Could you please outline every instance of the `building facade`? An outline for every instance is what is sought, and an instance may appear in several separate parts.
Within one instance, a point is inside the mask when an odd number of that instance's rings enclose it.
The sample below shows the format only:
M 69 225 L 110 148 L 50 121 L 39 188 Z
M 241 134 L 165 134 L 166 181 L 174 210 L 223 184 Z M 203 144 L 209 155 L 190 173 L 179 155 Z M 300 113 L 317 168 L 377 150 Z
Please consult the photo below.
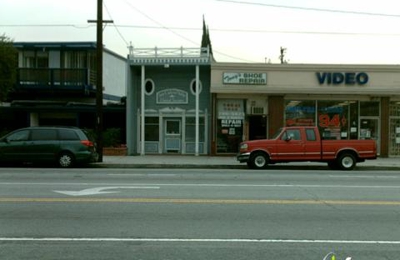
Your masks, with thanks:
M 141 154 L 191 154 L 198 155 L 210 153 L 211 98 L 210 93 L 210 70 L 211 56 L 208 48 L 146 49 L 137 49 L 131 48 L 128 59 L 129 66 L 128 70 L 127 107 L 127 139 L 128 155 Z
M 280 127 L 306 125 L 318 126 L 322 135 L 326 139 L 372 139 L 377 141 L 379 156 L 400 156 L 400 66 L 394 65 L 317 65 L 295 64 L 255 64 L 233 63 L 213 63 L 211 67 L 211 89 L 213 108 L 213 112 L 211 145 L 213 154 L 234 154 L 238 152 L 238 144 L 243 140 L 249 140 L 265 138 L 271 138 Z
M 17 80 L 14 90 L 10 93 L 8 102 L 1 104 L 0 111 L 1 132 L 7 132 L 22 127 L 44 125 L 67 125 L 93 129 L 96 123 L 95 115 L 96 111 L 96 42 L 15 42 L 14 46 L 18 49 L 18 65 Z M 126 95 L 126 59 L 105 48 L 103 56 L 103 83 L 104 123 L 105 127 L 120 127 L 125 134 L 125 106 L 120 99 Z

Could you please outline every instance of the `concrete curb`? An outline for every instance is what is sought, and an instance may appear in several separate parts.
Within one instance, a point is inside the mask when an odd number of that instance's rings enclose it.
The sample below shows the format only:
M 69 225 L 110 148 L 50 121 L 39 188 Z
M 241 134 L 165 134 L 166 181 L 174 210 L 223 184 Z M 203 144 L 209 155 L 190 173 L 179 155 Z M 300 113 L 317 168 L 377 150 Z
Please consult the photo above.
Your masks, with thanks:
M 124 164 L 114 163 L 96 163 L 89 166 L 95 168 L 136 169 L 222 169 L 251 170 L 245 164 L 231 165 L 226 165 L 222 164 L 218 165 L 210 165 L 188 164 L 134 164 L 128 163 Z M 318 164 L 310 165 L 297 165 L 278 164 L 276 165 L 269 165 L 265 170 L 305 170 L 331 170 L 325 164 L 317 165 Z M 385 166 L 357 165 L 354 170 L 363 171 L 379 170 L 382 171 L 396 171 L 400 170 L 400 166 Z M 337 172 L 341 172 L 339 169 Z

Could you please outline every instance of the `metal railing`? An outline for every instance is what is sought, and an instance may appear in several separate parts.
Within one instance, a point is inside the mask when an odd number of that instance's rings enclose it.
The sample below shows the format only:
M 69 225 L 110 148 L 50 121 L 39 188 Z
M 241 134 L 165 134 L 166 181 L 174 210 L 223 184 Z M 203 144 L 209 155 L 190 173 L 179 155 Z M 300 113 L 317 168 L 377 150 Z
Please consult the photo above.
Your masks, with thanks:
M 17 88 L 20 89 L 28 88 L 31 89 L 75 89 L 87 88 L 89 86 L 93 86 L 96 79 L 96 75 L 88 69 L 60 69 L 38 68 L 19 68 L 17 76 Z
M 151 48 L 138 48 L 130 47 L 129 52 L 128 61 L 136 63 L 188 63 L 192 64 L 199 63 L 208 63 L 210 60 L 210 51 L 208 47 L 196 48 L 157 48 L 159 47 Z

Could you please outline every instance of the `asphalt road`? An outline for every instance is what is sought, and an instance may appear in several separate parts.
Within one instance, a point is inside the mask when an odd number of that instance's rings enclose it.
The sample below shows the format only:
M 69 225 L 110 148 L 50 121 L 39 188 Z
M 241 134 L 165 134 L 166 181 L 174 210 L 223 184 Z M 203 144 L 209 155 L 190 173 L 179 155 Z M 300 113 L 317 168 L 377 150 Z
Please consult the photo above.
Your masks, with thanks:
M 0 259 L 94 259 L 169 259 L 293 259 L 322 260 L 329 252 L 334 252 L 337 260 L 350 256 L 354 259 L 400 259 L 400 171 L 361 171 L 343 172 L 322 170 L 304 171 L 275 170 L 271 171 L 228 170 L 130 169 L 78 169 L 0 168 Z

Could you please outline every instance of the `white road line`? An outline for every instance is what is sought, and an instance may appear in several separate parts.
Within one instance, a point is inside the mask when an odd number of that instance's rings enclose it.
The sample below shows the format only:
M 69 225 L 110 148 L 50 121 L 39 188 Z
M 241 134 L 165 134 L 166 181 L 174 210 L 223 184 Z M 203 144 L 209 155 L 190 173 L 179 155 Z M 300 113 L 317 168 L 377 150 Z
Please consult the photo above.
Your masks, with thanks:
M 0 237 L 0 241 L 5 242 L 5 241 L 12 242 L 12 241 L 17 242 L 75 242 L 77 241 L 82 242 L 184 242 L 182 243 L 191 242 L 198 242 L 205 243 L 209 242 L 216 243 L 298 243 L 321 244 L 376 244 L 399 245 L 400 241 L 379 240 L 375 241 L 371 240 L 315 240 L 306 239 L 304 240 L 288 239 L 287 240 L 281 239 L 196 239 L 168 238 L 65 238 L 61 237 L 57 238 L 43 238 L 21 237 L 22 238 L 14 237 Z
M 329 175 L 329 177 L 334 178 L 358 178 L 381 179 L 396 179 L 400 178 L 399 176 L 394 176 L 384 175 L 376 176 L 358 175 Z
M 20 185 L 33 186 L 37 185 L 44 186 L 156 186 L 191 187 L 232 187 L 271 188 L 344 188 L 344 189 L 348 188 L 355 189 L 353 188 L 364 189 L 380 189 L 384 188 L 389 189 L 399 189 L 400 185 L 392 186 L 394 185 L 328 185 L 324 185 L 290 184 L 216 184 L 198 183 L 196 184 L 186 183 L 181 184 L 177 183 L 140 183 L 29 183 L 7 182 L 0 182 L 0 185 Z

